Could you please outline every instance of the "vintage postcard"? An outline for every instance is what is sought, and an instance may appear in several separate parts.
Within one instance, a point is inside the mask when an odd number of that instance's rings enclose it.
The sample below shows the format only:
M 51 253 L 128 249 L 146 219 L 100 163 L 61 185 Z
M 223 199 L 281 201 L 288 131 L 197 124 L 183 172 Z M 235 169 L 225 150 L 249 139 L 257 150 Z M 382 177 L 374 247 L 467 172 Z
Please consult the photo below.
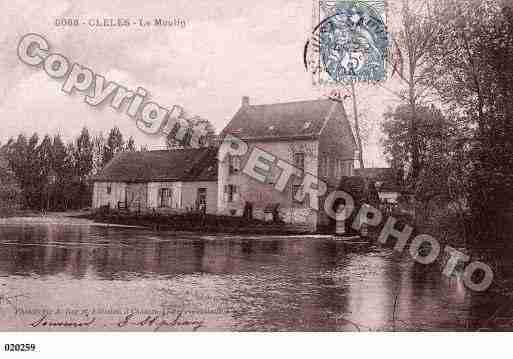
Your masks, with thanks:
M 513 5 L 507 0 L 266 0 L 245 3 L 239 0 L 70 1 L 1 1 L 0 76 L 0 332 L 358 332 L 509 331 L 513 329 L 513 225 Z M 37 351 L 36 344 L 5 343 L 4 351 Z

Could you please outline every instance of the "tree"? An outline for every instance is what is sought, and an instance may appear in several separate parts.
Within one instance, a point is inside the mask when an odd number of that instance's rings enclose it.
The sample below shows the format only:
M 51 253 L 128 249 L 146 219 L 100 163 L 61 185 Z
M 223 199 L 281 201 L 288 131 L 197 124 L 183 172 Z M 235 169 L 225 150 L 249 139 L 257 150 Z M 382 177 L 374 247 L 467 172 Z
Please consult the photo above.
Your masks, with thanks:
M 89 175 L 92 170 L 93 166 L 93 145 L 88 130 L 84 127 L 79 135 L 76 140 L 75 151 L 75 173 L 81 181 L 85 180 L 85 177 Z
M 76 150 L 74 142 L 71 141 L 67 143 L 66 148 L 65 166 L 64 170 L 65 176 L 65 181 L 63 184 L 63 196 L 64 208 L 67 209 L 73 208 L 76 206 L 74 204 L 76 200 L 76 186 L 77 180 L 76 171 Z
M 11 139 L 8 142 L 5 147 L 5 153 L 8 163 L 9 168 L 13 173 L 22 191 L 22 195 L 24 199 L 24 204 L 27 205 L 27 195 L 25 192 L 27 184 L 27 173 L 28 173 L 26 161 L 27 157 L 26 153 L 28 144 L 27 139 L 24 134 L 20 134 L 15 141 Z
M 208 120 L 197 116 L 191 117 L 184 112 L 181 124 L 177 122 L 166 138 L 166 145 L 168 149 L 199 147 L 207 147 L 212 145 L 215 139 L 215 130 L 212 124 Z
M 508 217 L 513 201 L 513 126 L 511 119 L 513 115 L 513 105 L 511 101 L 513 89 L 513 12 L 509 3 L 487 0 L 443 0 L 432 10 L 434 22 L 438 28 L 435 45 L 430 50 L 428 60 L 433 72 L 429 82 L 438 92 L 443 102 L 460 113 L 474 130 L 466 142 L 471 148 L 472 169 L 470 179 L 472 186 L 472 198 L 470 202 L 477 239 L 499 238 L 506 239 L 513 228 L 510 225 L 512 218 Z
M 93 147 L 93 167 L 92 174 L 95 175 L 100 172 L 104 165 L 105 146 L 106 146 L 104 137 L 103 137 L 102 133 L 97 134 L 99 135 L 94 136 L 92 141 Z
M 360 120 L 358 112 L 357 100 L 356 93 L 355 85 L 353 81 L 351 81 L 351 94 L 353 107 L 354 125 L 358 149 L 358 160 L 361 169 L 365 168 L 363 156 L 363 148 L 360 127 Z
M 35 132 L 29 140 L 22 134 L 19 135 L 16 141 L 10 140 L 6 147 L 6 155 L 9 165 L 20 187 L 22 193 L 24 205 L 30 208 L 39 208 L 41 203 L 40 198 L 40 193 L 41 171 L 37 148 L 39 138 Z
M 125 145 L 124 151 L 127 152 L 136 152 L 136 146 L 134 138 L 131 135 Z
M 93 167 L 93 145 L 88 130 L 84 127 L 75 142 L 75 153 L 74 157 L 75 161 L 75 174 L 77 181 L 75 184 L 78 189 L 78 197 L 75 205 L 79 208 L 82 208 L 88 204 L 91 200 L 92 192 L 90 187 L 91 187 L 87 180 L 88 176 L 91 174 Z
M 79 208 L 86 206 L 91 201 L 91 185 L 89 180 L 93 167 L 93 145 L 87 128 L 83 128 L 79 136 L 65 146 L 60 136 L 56 134 L 53 138 L 46 134 L 39 144 L 39 137 L 36 132 L 28 139 L 21 133 L 16 140 L 10 139 L 6 145 L 0 148 L 0 165 L 4 157 L 7 162 L 7 169 L 14 179 L 23 199 L 23 204 L 26 208 L 45 210 Z M 3 172 L 0 166 L 0 179 Z
M 24 191 L 27 197 L 27 201 L 30 208 L 39 209 L 41 204 L 40 196 L 41 192 L 40 189 L 41 173 L 40 162 L 38 156 L 38 148 L 39 137 L 37 133 L 33 133 L 33 135 L 29 138 L 26 151 L 24 180 L 25 184 Z
M 439 109 L 433 106 L 426 106 L 416 107 L 414 115 L 409 105 L 400 105 L 393 110 L 390 110 L 384 114 L 384 121 L 382 124 L 382 129 L 385 135 L 385 139 L 382 142 L 389 161 L 394 165 L 395 169 L 411 176 L 414 176 L 409 169 L 413 166 L 414 156 L 414 151 L 417 151 L 418 170 L 419 172 L 423 169 L 426 156 L 433 148 L 433 142 L 441 137 L 448 132 L 448 125 L 447 120 Z M 419 149 L 413 149 L 410 136 L 410 126 L 412 116 L 416 117 L 416 125 L 419 136 Z
M 52 142 L 51 155 L 51 165 L 55 179 L 51 191 L 51 203 L 50 205 L 52 209 L 66 209 L 65 198 L 62 191 L 66 188 L 67 184 L 71 182 L 71 176 L 67 166 L 66 160 L 68 155 L 66 151 L 66 148 L 60 136 L 61 135 L 55 135 Z
M 463 152 L 465 148 L 461 146 L 461 139 L 465 137 L 469 130 L 457 116 L 445 116 L 441 110 L 432 105 L 430 106 L 417 106 L 415 111 L 417 132 L 419 137 L 417 159 L 418 172 L 414 187 L 412 187 L 416 200 L 425 205 L 434 200 L 445 203 L 467 200 L 467 196 L 454 188 L 454 171 L 459 171 Z M 413 150 L 411 144 L 409 126 L 413 115 L 410 105 L 399 105 L 395 110 L 385 113 L 382 128 L 387 138 L 383 141 L 386 156 L 402 184 L 413 183 L 405 175 L 412 176 L 411 168 L 413 161 Z M 458 158 L 459 163 L 454 159 Z
M 21 204 L 21 190 L 17 182 L 14 174 L 10 168 L 8 158 L 7 152 L 14 141 L 11 138 L 6 145 L 0 147 L 0 210 L 10 210 L 18 208 Z
M 37 153 L 38 165 L 39 173 L 35 174 L 38 178 L 37 191 L 39 195 L 40 200 L 39 209 L 48 209 L 50 205 L 50 176 L 53 176 L 52 159 L 52 141 L 49 135 L 45 135 L 42 142 L 37 148 Z
M 119 152 L 123 151 L 124 145 L 123 137 L 118 127 L 115 127 L 110 130 L 106 143 L 104 150 L 103 165 L 104 166 Z
M 410 178 L 413 188 L 419 175 L 421 165 L 420 161 L 421 143 L 418 126 L 417 107 L 423 105 L 423 102 L 429 94 L 429 88 L 426 84 L 426 77 L 430 70 L 427 64 L 427 56 L 434 43 L 435 25 L 422 14 L 422 9 L 416 12 L 412 9 L 408 0 L 403 0 L 400 27 L 394 37 L 393 47 L 390 58 L 392 66 L 392 75 L 396 75 L 407 89 L 399 92 L 393 92 L 403 104 L 409 105 L 409 123 L 405 124 L 409 135 L 408 139 L 411 155 Z
M 57 183 L 62 182 L 66 176 L 66 156 L 67 158 L 66 148 L 59 134 L 53 137 L 51 152 L 51 166 L 55 174 Z

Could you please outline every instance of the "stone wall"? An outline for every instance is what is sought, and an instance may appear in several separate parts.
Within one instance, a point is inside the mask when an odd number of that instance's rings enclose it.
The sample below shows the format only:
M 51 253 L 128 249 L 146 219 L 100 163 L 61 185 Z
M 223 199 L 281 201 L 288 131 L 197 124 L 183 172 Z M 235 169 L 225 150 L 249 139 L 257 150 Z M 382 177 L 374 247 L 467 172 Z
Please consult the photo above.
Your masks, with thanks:
M 118 202 L 122 202 L 124 205 L 126 199 L 130 210 L 152 211 L 163 212 L 184 212 L 188 209 L 196 209 L 197 192 L 199 188 L 207 188 L 207 213 L 214 214 L 217 212 L 218 187 L 216 182 L 212 181 L 204 182 L 161 182 L 139 183 L 103 182 L 95 182 L 93 192 L 93 208 L 98 208 L 109 204 L 111 208 L 117 208 Z M 159 191 L 164 188 L 169 188 L 172 192 L 171 207 L 160 207 L 159 198 Z M 107 190 L 110 185 L 110 195 Z
M 356 145 L 352 130 L 343 105 L 337 105 L 334 109 L 331 116 L 321 134 L 319 141 L 319 168 L 318 172 L 322 180 L 324 180 L 328 187 L 327 194 L 337 190 L 343 176 L 353 176 Z M 333 221 L 328 216 L 324 210 L 324 203 L 326 195 L 320 199 L 320 210 L 318 213 L 318 223 L 322 226 L 328 226 Z
M 147 206 L 147 199 L 148 185 L 145 183 L 130 183 L 126 185 L 126 204 L 130 210 L 144 210 Z
M 92 208 L 98 208 L 102 206 L 109 206 L 112 208 L 116 208 L 119 202 L 124 202 L 125 200 L 126 183 L 118 182 L 95 182 L 93 189 L 93 195 Z M 110 188 L 110 194 L 109 191 L 109 186 Z
M 209 181 L 202 182 L 182 182 L 182 209 L 190 208 L 195 209 L 196 205 L 198 190 L 200 188 L 204 188 L 207 190 L 206 201 L 207 205 L 206 212 L 210 214 L 214 214 L 217 213 L 218 187 L 217 182 Z
M 355 153 L 356 147 L 352 131 L 342 106 L 337 105 L 321 134 L 319 141 L 319 174 L 322 179 L 326 181 L 329 187 L 337 187 L 342 176 L 353 176 Z M 342 164 L 342 171 L 337 171 L 335 165 L 338 159 Z

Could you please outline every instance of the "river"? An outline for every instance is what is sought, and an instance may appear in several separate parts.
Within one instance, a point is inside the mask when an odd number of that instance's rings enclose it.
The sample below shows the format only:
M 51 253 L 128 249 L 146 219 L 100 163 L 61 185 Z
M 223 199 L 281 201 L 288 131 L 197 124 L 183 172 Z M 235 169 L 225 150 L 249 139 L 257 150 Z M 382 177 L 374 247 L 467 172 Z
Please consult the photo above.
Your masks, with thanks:
M 156 232 L 144 229 L 101 225 L 80 219 L 43 217 L 0 219 L 0 330 L 29 330 L 62 331 L 66 330 L 189 331 L 404 331 L 475 330 L 496 325 L 494 315 L 502 302 L 494 295 L 473 293 L 465 288 L 460 277 L 444 278 L 438 266 L 423 266 L 386 248 L 367 243 L 348 244 L 326 236 L 228 236 Z

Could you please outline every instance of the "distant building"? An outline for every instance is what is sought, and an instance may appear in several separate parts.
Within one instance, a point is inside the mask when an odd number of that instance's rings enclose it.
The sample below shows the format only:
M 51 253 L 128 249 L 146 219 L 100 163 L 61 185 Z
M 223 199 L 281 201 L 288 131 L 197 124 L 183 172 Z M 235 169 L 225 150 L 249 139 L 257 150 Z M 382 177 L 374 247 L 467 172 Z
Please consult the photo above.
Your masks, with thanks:
M 213 148 L 203 148 L 199 149 L 165 150 L 160 151 L 126 152 L 117 154 L 94 179 L 93 196 L 93 209 L 108 205 L 112 208 L 122 207 L 132 210 L 167 212 L 182 212 L 190 210 L 204 210 L 208 213 L 217 213 L 217 150 Z
M 397 175 L 392 168 L 365 168 L 363 169 L 355 169 L 355 175 L 364 178 L 374 181 L 374 185 L 378 193 L 380 200 L 385 203 L 397 204 L 399 199 L 404 192 L 404 190 L 401 186 L 397 177 Z
M 329 190 L 335 189 L 343 176 L 352 176 L 356 145 L 344 108 L 341 103 L 329 100 L 320 100 L 250 106 L 249 97 L 243 97 L 241 107 L 230 122 L 222 132 L 221 137 L 230 134 L 245 141 L 249 148 L 248 155 L 242 158 L 230 157 L 219 163 L 218 176 L 218 211 L 222 214 L 242 215 L 247 211 L 251 211 L 251 215 L 256 218 L 265 218 L 272 208 L 278 208 L 281 219 L 288 223 L 303 224 L 313 231 L 320 225 L 328 224 L 328 219 L 323 210 L 323 197 L 318 204 L 319 212 L 311 209 L 313 204 L 308 202 L 320 200 L 306 196 L 305 202 L 299 204 L 294 198 L 295 192 L 303 190 L 301 178 L 294 177 L 288 182 L 285 192 L 279 192 L 272 188 L 281 172 L 272 173 L 267 183 L 263 184 L 243 174 L 242 170 L 252 148 L 257 147 L 272 154 L 283 161 L 285 161 L 326 182 Z

